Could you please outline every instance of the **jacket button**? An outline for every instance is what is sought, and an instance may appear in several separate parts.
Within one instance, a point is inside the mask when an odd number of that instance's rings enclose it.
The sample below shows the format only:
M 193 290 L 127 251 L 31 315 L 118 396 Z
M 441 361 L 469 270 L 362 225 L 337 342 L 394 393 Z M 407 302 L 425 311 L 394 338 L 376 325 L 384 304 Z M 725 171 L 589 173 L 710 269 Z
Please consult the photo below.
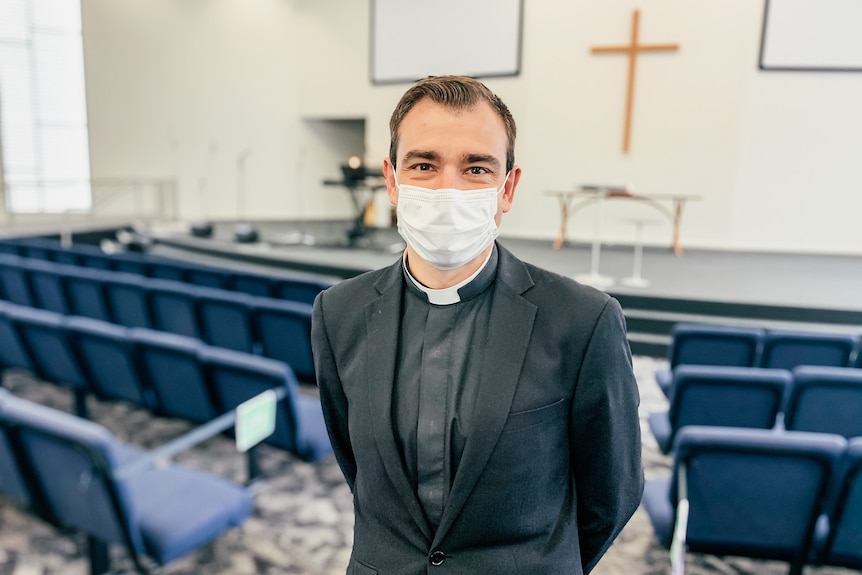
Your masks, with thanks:
M 437 550 L 432 552 L 429 558 L 430 564 L 433 566 L 438 566 L 442 565 L 446 557 L 442 551 Z

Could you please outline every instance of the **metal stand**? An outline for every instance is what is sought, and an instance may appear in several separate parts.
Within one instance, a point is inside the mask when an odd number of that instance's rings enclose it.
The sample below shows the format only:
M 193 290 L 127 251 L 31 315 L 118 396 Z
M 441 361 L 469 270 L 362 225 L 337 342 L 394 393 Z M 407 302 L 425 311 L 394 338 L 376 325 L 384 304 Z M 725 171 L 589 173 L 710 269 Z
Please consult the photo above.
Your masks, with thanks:
M 599 272 L 601 241 L 601 231 L 602 209 L 606 195 L 606 191 L 599 191 L 596 203 L 597 204 L 594 219 L 594 228 L 591 252 L 591 269 L 589 274 L 582 274 L 576 275 L 574 279 L 580 282 L 599 288 L 606 288 L 614 284 L 614 278 L 602 275 Z
M 642 233 L 645 220 L 639 219 L 632 220 L 636 227 L 636 233 L 634 246 L 633 267 L 632 276 L 628 277 L 622 279 L 622 283 L 629 287 L 644 288 L 649 287 L 650 282 L 642 277 L 642 262 L 643 250 Z

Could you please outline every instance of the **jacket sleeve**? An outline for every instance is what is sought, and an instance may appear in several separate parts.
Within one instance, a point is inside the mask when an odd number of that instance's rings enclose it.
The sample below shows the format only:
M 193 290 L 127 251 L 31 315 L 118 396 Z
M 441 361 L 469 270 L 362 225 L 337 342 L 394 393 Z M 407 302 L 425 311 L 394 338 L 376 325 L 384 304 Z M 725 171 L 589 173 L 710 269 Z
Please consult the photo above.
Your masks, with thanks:
M 577 513 L 581 558 L 585 574 L 590 572 L 623 528 L 639 505 L 643 489 L 640 427 L 638 415 L 639 392 L 632 368 L 632 362 L 622 310 L 616 300 L 609 299 L 597 321 L 585 352 L 576 387 L 572 409 L 570 445 L 577 498 Z
M 348 402 L 342 387 L 325 322 L 323 307 L 324 292 L 316 297 L 313 305 L 312 326 L 312 346 L 316 375 L 324 418 L 335 457 L 352 492 L 356 475 L 356 464 L 349 436 L 348 419 Z

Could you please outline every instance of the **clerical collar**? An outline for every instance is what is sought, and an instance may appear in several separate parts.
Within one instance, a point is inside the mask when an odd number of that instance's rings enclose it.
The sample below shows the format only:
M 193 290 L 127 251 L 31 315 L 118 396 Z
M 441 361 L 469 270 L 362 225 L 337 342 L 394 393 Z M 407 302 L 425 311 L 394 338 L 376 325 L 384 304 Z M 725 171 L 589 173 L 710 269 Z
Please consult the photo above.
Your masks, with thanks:
M 405 276 L 409 279 L 408 286 L 426 295 L 429 303 L 433 305 L 449 305 L 470 299 L 484 291 L 492 282 L 495 276 L 498 258 L 496 243 L 493 248 L 481 266 L 469 277 L 453 286 L 440 289 L 429 288 L 420 283 L 411 273 L 408 265 L 406 251 L 402 263 Z

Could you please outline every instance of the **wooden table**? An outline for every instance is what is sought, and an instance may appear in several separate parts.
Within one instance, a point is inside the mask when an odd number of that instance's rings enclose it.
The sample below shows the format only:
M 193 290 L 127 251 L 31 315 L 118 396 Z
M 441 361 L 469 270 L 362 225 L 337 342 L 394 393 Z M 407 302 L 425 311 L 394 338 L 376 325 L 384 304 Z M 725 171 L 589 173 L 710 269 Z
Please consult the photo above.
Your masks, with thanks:
M 553 249 L 559 249 L 566 239 L 568 221 L 571 216 L 584 207 L 598 201 L 616 199 L 622 199 L 641 202 L 653 207 L 668 219 L 672 226 L 672 237 L 671 244 L 676 255 L 681 255 L 683 251 L 680 240 L 680 225 L 683 212 L 686 202 L 699 200 L 700 196 L 688 194 L 646 194 L 634 193 L 623 188 L 600 186 L 585 186 L 574 190 L 564 191 L 547 191 L 546 194 L 557 198 L 561 209 L 561 219 L 560 230 L 553 244 Z

